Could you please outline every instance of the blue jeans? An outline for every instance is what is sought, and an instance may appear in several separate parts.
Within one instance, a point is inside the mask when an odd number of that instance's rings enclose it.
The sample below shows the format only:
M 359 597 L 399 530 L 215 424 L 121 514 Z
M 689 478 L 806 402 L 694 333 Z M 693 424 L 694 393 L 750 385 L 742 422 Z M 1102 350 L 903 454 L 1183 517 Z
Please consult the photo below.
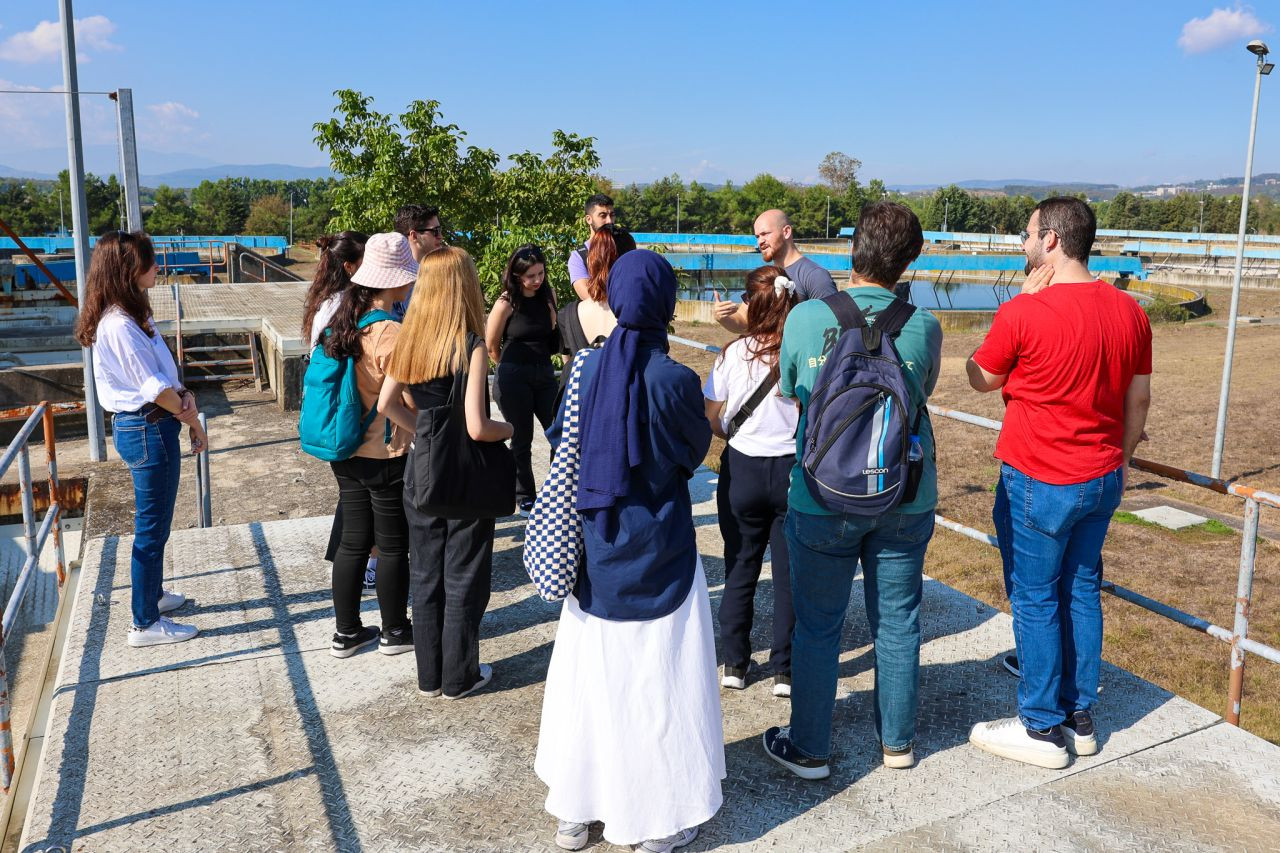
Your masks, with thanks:
M 1012 611 L 1021 678 L 1018 689 L 1019 716 L 1026 727 L 1041 730 L 1060 724 L 1071 712 L 1090 709 L 1097 700 L 1102 643 L 1101 578 L 1101 550 L 1112 515 L 1120 503 L 1123 469 L 1073 485 L 1052 485 L 1037 480 L 1006 464 L 1002 466 L 993 512 Z
M 908 514 L 893 512 L 877 517 L 808 514 L 791 510 L 785 518 L 796 624 L 792 649 L 792 690 L 791 741 L 804 756 L 822 759 L 829 757 L 841 638 L 852 583 L 859 561 L 863 569 L 866 614 L 874 644 L 875 676 L 874 698 L 876 731 L 883 745 L 893 749 L 904 749 L 914 743 L 920 648 L 919 612 L 924 555 L 934 527 L 933 512 Z
M 164 550 L 169 537 L 178 487 L 182 460 L 179 439 L 182 425 L 176 418 L 168 417 L 150 425 L 139 415 L 118 413 L 113 416 L 113 445 L 130 470 L 134 488 L 136 515 L 131 567 L 131 604 L 133 625 L 144 628 L 159 620 L 158 602 L 161 596 Z

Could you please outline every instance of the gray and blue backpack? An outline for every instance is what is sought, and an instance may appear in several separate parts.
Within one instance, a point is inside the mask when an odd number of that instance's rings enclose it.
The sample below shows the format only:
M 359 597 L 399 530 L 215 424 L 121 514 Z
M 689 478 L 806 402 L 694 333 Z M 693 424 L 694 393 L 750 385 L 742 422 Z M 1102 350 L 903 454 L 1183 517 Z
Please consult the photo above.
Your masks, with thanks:
M 923 468 L 923 455 L 917 432 L 925 407 L 916 408 L 910 398 L 903 366 L 893 341 L 917 309 L 901 299 L 895 299 L 869 324 L 850 294 L 842 292 L 822 299 L 839 320 L 839 337 L 819 370 L 807 407 L 801 466 L 806 485 L 817 503 L 833 512 L 875 517 L 915 498 Z

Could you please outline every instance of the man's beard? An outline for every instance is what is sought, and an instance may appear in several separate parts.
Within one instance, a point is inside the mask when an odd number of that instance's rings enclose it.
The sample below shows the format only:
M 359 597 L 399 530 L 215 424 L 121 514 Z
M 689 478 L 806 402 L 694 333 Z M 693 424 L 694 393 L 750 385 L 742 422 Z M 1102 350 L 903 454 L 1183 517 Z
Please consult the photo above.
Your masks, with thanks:
M 767 263 L 771 263 L 775 255 L 774 250 L 767 246 L 761 250 L 763 260 Z

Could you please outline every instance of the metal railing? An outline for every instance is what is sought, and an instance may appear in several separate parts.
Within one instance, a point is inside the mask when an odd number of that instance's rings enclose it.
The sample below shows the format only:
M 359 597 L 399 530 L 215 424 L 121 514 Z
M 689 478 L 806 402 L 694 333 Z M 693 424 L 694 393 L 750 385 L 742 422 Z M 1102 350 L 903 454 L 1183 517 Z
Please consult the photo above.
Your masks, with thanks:
M 1270 662 L 1280 664 L 1280 649 L 1249 638 L 1248 633 L 1261 506 L 1280 508 L 1280 495 L 1152 461 L 1135 457 L 1129 462 L 1132 468 L 1167 479 L 1241 498 L 1244 502 L 1241 545 L 1233 627 L 1228 629 L 1109 581 L 1103 581 L 1102 589 L 1116 597 L 1230 645 L 1228 702 L 1225 717 L 1229 723 L 1239 726 L 1243 696 L 1245 653 L 1252 653 Z M 973 414 L 930 404 L 928 408 L 931 414 L 998 432 L 1003 422 Z M 998 547 L 998 539 L 993 535 L 935 513 L 935 521 L 939 526 L 993 547 Z M 670 341 L 712 353 L 720 353 L 720 347 L 669 335 Z
M 1248 638 L 1248 621 L 1252 595 L 1261 505 L 1280 509 L 1280 495 L 1152 461 L 1134 457 L 1129 467 L 1160 477 L 1243 499 L 1242 539 L 1238 572 L 1233 627 L 1228 629 L 1109 581 L 1103 581 L 1102 589 L 1116 597 L 1231 645 L 1230 670 L 1226 719 L 1231 724 L 1239 726 L 1243 694 L 1245 653 L 1252 653 L 1268 661 L 1280 664 L 1280 649 Z M 929 404 L 931 414 L 999 432 L 1002 422 L 964 412 Z M 994 547 L 999 547 L 997 537 L 936 514 L 936 522 L 943 527 Z
M 63 588 L 66 578 L 65 554 L 59 524 L 61 511 L 57 465 L 54 421 L 55 409 L 47 401 L 36 405 L 0 459 L 0 478 L 5 475 L 13 463 L 17 462 L 21 493 L 26 558 L 4 609 L 0 637 L 0 785 L 6 795 L 10 792 L 15 765 L 15 757 L 10 717 L 11 707 L 7 664 L 5 660 L 5 648 L 38 565 L 41 552 L 49 536 L 53 536 L 56 560 L 56 574 L 59 591 Z M 37 424 L 43 425 L 48 470 L 49 506 L 38 527 L 35 516 L 33 486 L 28 444 Z

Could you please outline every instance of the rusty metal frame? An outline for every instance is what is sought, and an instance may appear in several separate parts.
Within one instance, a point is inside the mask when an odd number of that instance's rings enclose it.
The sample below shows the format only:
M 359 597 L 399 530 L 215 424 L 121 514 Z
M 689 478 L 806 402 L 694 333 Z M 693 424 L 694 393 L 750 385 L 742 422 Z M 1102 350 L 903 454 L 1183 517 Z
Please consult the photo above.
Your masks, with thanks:
M 0 229 L 9 237 L 14 240 L 18 247 L 36 266 L 39 270 L 47 276 L 50 281 L 62 295 L 74 307 L 78 307 L 78 299 L 66 287 L 48 268 L 39 258 L 9 226 L 4 220 L 0 217 Z
M 4 653 L 6 644 L 39 561 L 41 552 L 48 538 L 52 534 L 56 559 L 56 573 L 59 590 L 63 589 L 66 579 L 65 553 L 59 525 L 61 511 L 57 465 L 54 410 L 48 402 L 29 407 L 30 414 L 0 459 L 0 478 L 4 475 L 13 463 L 17 461 L 21 488 L 26 559 L 3 611 L 3 618 L 0 622 L 0 785 L 7 796 L 12 785 L 15 762 L 7 666 Z M 37 529 L 29 451 L 29 442 L 38 423 L 43 426 L 51 502 Z

